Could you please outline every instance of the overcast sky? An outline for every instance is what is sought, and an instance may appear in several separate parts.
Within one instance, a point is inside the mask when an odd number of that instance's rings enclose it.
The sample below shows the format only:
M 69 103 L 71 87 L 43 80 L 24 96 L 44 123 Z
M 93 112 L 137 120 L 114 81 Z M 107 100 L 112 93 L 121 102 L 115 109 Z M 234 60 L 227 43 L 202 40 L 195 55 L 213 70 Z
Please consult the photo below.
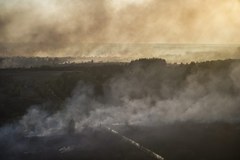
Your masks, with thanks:
M 105 50 L 103 44 L 109 43 L 126 44 L 146 43 L 183 44 L 235 44 L 240 44 L 240 0 L 0 0 L 0 55 L 8 56 L 12 55 L 45 56 L 63 56 L 67 55 L 82 56 L 113 56 L 144 57 L 167 55 L 175 56 L 179 54 L 183 55 L 181 51 L 176 51 L 172 54 L 162 50 L 158 51 L 143 47 L 125 46 L 116 47 L 116 45 Z M 240 56 L 234 51 L 231 56 L 227 53 L 222 57 Z M 195 52 L 189 52 L 185 55 L 198 56 Z M 219 56 L 216 52 L 215 57 Z

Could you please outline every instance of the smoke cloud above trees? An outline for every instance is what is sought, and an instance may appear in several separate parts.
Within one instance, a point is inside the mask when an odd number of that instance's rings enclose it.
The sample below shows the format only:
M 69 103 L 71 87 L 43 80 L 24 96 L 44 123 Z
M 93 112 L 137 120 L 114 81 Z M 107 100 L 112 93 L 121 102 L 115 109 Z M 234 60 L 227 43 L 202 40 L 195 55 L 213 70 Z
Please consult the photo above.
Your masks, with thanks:
M 240 24 L 239 18 L 240 4 L 238 0 L 225 0 L 221 1 L 213 0 L 208 1 L 190 0 L 173 0 L 169 1 L 149 0 L 132 0 L 128 1 L 108 0 L 83 0 L 77 1 L 55 0 L 51 1 L 27 0 L 22 1 L 18 0 L 10 0 L 8 1 L 0 0 L 0 54 L 6 56 L 14 55 L 21 56 L 64 56 L 68 55 L 77 56 L 108 56 L 147 57 L 164 55 L 164 52 L 153 53 L 148 48 L 147 51 L 142 47 L 136 52 L 130 46 L 125 45 L 109 52 L 103 49 L 105 43 L 125 44 L 132 43 L 164 43 L 171 44 L 175 43 L 196 44 L 238 44 L 240 41 L 240 34 L 239 30 Z M 189 58 L 196 57 L 200 56 L 195 53 L 191 53 Z M 223 57 L 227 58 L 231 57 L 230 53 L 225 53 Z M 219 57 L 217 53 L 212 57 Z M 174 54 L 179 55 L 179 52 Z

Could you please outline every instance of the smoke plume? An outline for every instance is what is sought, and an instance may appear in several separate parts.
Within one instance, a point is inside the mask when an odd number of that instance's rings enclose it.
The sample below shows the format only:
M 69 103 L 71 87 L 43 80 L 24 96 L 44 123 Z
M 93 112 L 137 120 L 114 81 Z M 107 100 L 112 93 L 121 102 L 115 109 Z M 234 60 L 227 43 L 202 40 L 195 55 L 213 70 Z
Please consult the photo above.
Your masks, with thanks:
M 131 43 L 174 43 L 207 44 L 211 43 L 220 44 L 236 44 L 240 42 L 240 31 L 239 33 L 240 23 L 239 18 L 240 4 L 238 0 L 225 0 L 221 1 L 213 0 L 206 1 L 194 0 L 173 0 L 169 1 L 149 0 L 96 0 L 67 0 L 54 0 L 50 1 L 44 0 L 26 0 L 22 1 L 18 0 L 7 0 L 9 1 L 0 0 L 0 55 L 11 56 L 9 55 L 26 56 L 80 56 L 82 55 L 87 56 L 91 55 L 98 56 L 106 55 L 107 56 L 119 56 L 118 51 L 114 52 L 99 52 L 99 49 L 106 43 L 122 43 L 126 44 Z M 147 52 L 143 49 L 139 52 L 145 57 L 149 57 L 154 56 L 151 52 Z M 136 53 L 127 52 L 129 57 L 134 56 Z M 193 53 L 195 57 L 199 57 L 197 54 Z M 217 52 L 213 57 L 218 57 Z M 230 57 L 226 53 L 224 57 Z M 131 51 L 131 47 L 126 49 Z
M 65 133 L 71 120 L 75 121 L 75 130 L 80 131 L 87 126 L 94 127 L 102 125 L 124 124 L 149 126 L 153 126 L 163 124 L 170 124 L 178 122 L 185 122 L 208 123 L 219 122 L 236 123 L 240 121 L 239 116 L 240 112 L 239 105 L 240 101 L 239 97 L 240 91 L 239 81 L 240 69 L 239 63 L 233 63 L 227 67 L 212 69 L 203 69 L 199 70 L 197 65 L 189 70 L 189 68 L 180 65 L 160 66 L 156 63 L 145 67 L 136 65 L 131 66 L 126 72 L 113 78 L 105 84 L 104 94 L 100 97 L 95 95 L 93 87 L 80 83 L 73 92 L 72 96 L 66 100 L 63 109 L 53 114 L 48 113 L 42 110 L 37 106 L 32 106 L 19 122 L 19 128 L 29 136 L 41 136 Z

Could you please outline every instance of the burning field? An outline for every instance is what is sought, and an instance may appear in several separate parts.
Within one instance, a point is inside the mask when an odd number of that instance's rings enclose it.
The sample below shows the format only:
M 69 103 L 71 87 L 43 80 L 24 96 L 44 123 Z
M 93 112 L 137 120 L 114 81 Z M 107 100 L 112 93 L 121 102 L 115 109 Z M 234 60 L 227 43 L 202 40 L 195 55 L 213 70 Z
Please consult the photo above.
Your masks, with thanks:
M 240 17 L 240 0 L 79 0 L 0 0 L 0 160 L 94 160 L 98 159 L 111 160 L 140 160 L 144 159 L 173 160 L 240 160 Z
M 240 89 L 239 83 L 240 79 L 240 64 L 238 60 L 231 60 L 184 64 L 170 64 L 162 59 L 141 59 L 127 63 L 98 63 L 64 64 L 46 67 L 1 69 L 1 106 L 0 155 L 0 159 L 136 159 L 181 159 L 185 160 L 196 159 L 217 159 L 239 159 L 240 135 L 239 117 L 240 113 L 239 103 Z

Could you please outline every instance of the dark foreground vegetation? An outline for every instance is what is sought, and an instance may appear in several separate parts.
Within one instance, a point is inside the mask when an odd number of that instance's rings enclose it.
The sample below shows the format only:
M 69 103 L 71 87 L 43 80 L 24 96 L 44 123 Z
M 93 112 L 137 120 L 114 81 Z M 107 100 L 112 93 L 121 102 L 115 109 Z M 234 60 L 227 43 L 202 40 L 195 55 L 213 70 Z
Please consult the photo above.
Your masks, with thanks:
M 73 90 L 77 84 L 82 82 L 94 86 L 94 88 L 96 95 L 102 94 L 104 84 L 109 80 L 115 75 L 120 74 L 126 67 L 126 65 L 121 63 L 102 63 L 96 64 L 88 63 L 86 64 L 79 64 L 65 65 L 57 67 L 50 67 L 46 66 L 37 68 L 25 69 L 26 68 L 8 69 L 4 69 L 0 70 L 0 102 L 1 100 L 0 109 L 0 124 L 4 124 L 5 122 L 15 120 L 21 117 L 26 111 L 28 107 L 39 104 L 43 104 L 44 109 L 51 111 L 55 111 L 61 108 L 63 103 L 66 98 L 70 97 Z
M 238 85 L 240 60 L 235 60 L 213 61 L 197 63 L 183 64 L 168 64 L 165 60 L 159 59 L 142 59 L 126 63 L 98 63 L 64 64 L 53 66 L 42 66 L 26 68 L 6 68 L 0 70 L 0 124 L 2 127 L 8 124 L 16 124 L 26 113 L 29 108 L 37 105 L 43 110 L 51 114 L 53 114 L 65 107 L 66 100 L 72 96 L 74 90 L 78 84 L 84 84 L 93 88 L 91 95 L 92 100 L 101 101 L 102 104 L 118 103 L 118 99 L 120 99 L 126 95 L 131 100 L 142 99 L 145 97 L 153 97 L 149 103 L 150 105 L 155 106 L 158 100 L 163 100 L 173 99 L 191 83 L 206 86 L 204 89 L 194 84 L 191 91 L 187 96 L 192 95 L 191 99 L 199 100 L 196 96 L 202 97 L 205 94 L 214 95 L 225 95 L 237 103 L 239 99 L 240 91 L 240 85 Z M 150 123 L 140 126 L 128 124 L 114 128 L 124 135 L 133 139 L 167 159 L 172 160 L 216 160 L 227 159 L 236 160 L 240 159 L 240 155 L 239 151 L 240 145 L 240 124 L 236 117 L 240 117 L 239 112 L 237 109 L 235 113 L 226 113 L 227 117 L 216 115 L 216 117 L 203 119 L 196 117 L 191 117 L 189 121 L 184 119 L 172 124 L 171 122 L 176 120 L 170 120 L 163 124 L 159 124 L 155 125 Z M 3 133 L 0 134 L 0 147 L 3 148 L 0 152 L 0 159 L 114 159 L 152 159 L 152 158 L 108 132 L 100 127 L 96 128 L 86 127 L 83 131 L 79 133 L 59 135 L 54 135 L 43 137 L 27 137 L 18 133 L 14 133 L 8 137 L 11 141 L 2 138 Z M 112 95 L 113 91 L 118 91 L 118 96 Z M 118 81 L 117 85 L 108 85 Z M 205 105 L 214 105 L 215 101 Z M 228 103 L 237 108 L 240 106 Z M 215 115 L 214 109 L 210 111 Z M 195 91 L 200 93 L 195 96 Z M 192 119 L 196 121 L 191 122 Z
M 94 96 L 100 96 L 104 94 L 105 85 L 113 78 L 124 73 L 125 74 L 130 77 L 132 76 L 140 79 L 149 78 L 147 77 L 140 77 L 146 75 L 150 70 L 154 69 L 154 75 L 150 75 L 150 78 L 155 78 L 150 80 L 148 86 L 144 87 L 154 88 L 154 94 L 157 94 L 161 99 L 165 96 L 173 95 L 185 85 L 188 76 L 195 73 L 200 73 L 203 75 L 197 80 L 201 83 L 207 83 L 210 79 L 209 75 L 217 76 L 227 82 L 231 80 L 228 74 L 234 65 L 240 64 L 239 60 L 212 61 L 199 63 L 181 64 L 167 64 L 163 59 L 143 59 L 134 61 L 130 63 L 91 63 L 58 65 L 57 67 L 51 66 L 46 66 L 31 68 L 22 68 L 0 69 L 0 124 L 2 125 L 7 122 L 13 121 L 19 119 L 26 111 L 31 106 L 41 104 L 43 108 L 49 111 L 55 111 L 63 107 L 62 104 L 66 98 L 70 97 L 73 90 L 76 87 L 77 83 L 83 83 L 94 86 Z M 216 84 L 219 85 L 224 85 L 218 89 L 222 92 L 229 92 L 230 95 L 236 95 L 240 91 L 227 83 L 223 84 Z M 164 95 L 158 92 L 162 89 L 162 83 L 173 88 Z M 151 81 L 158 81 L 158 86 L 151 86 Z M 133 92 L 131 96 L 135 96 Z
M 165 125 L 153 127 L 141 126 L 129 126 L 113 127 L 123 135 L 130 137 L 142 145 L 162 156 L 167 160 L 224 160 L 229 159 L 234 160 L 238 160 L 240 157 L 239 149 L 240 129 L 239 125 L 235 125 L 220 123 L 209 124 L 183 123 L 180 123 L 172 125 Z M 1 149 L 0 154 L 0 158 L 6 160 L 57 160 L 61 159 L 68 160 L 92 160 L 96 159 L 103 160 L 113 159 L 120 160 L 124 159 L 129 160 L 136 160 L 140 159 L 145 160 L 154 160 L 154 158 L 130 144 L 125 142 L 117 136 L 108 132 L 99 126 L 98 128 L 85 128 L 81 133 L 75 134 L 68 134 L 55 136 L 37 137 L 27 137 L 17 134 L 10 135 L 11 140 L 5 139 L 0 141 L 0 145 Z

